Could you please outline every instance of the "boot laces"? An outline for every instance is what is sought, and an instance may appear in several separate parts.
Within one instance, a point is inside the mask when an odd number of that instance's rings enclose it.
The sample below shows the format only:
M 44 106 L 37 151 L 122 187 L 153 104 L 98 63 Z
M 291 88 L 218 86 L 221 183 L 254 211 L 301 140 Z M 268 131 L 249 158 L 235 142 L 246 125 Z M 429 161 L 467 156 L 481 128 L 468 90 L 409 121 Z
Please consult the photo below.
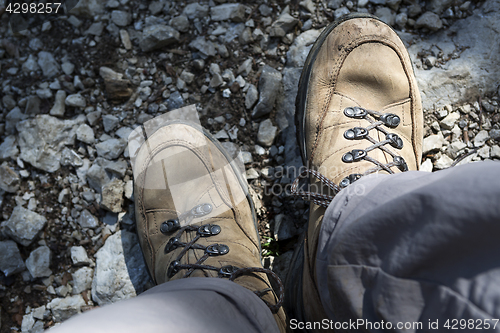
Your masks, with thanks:
M 340 181 L 338 185 L 334 183 L 326 177 L 317 171 L 309 169 L 303 170 L 293 182 L 291 190 L 292 195 L 298 196 L 307 201 L 310 201 L 317 205 L 327 208 L 337 193 L 363 176 L 383 170 L 391 174 L 395 174 L 391 167 L 396 167 L 402 172 L 408 171 L 408 167 L 403 157 L 399 156 L 386 147 L 387 144 L 398 150 L 403 149 L 403 141 L 397 134 L 388 132 L 383 126 L 390 128 L 396 128 L 400 123 L 400 117 L 392 113 L 381 113 L 377 111 L 365 109 L 360 107 L 346 107 L 343 112 L 346 117 L 357 119 L 366 119 L 370 124 L 366 127 L 356 127 L 349 129 L 344 132 L 344 138 L 348 140 L 360 140 L 364 139 L 370 141 L 372 145 L 364 149 L 355 149 L 345 153 L 342 157 L 343 163 L 352 163 L 364 160 L 368 161 L 374 164 L 375 166 L 367 170 L 362 174 L 351 174 Z M 334 193 L 331 195 L 305 191 L 299 188 L 299 183 L 301 179 L 305 179 L 312 175 L 329 188 Z M 392 157 L 393 161 L 385 164 L 369 156 L 368 152 L 376 149 L 380 149 Z M 376 140 L 370 135 L 370 131 L 375 129 L 385 135 L 385 140 L 381 141 Z
M 196 243 L 200 238 L 213 236 L 218 234 L 223 230 L 218 224 L 206 224 L 199 226 L 188 225 L 192 220 L 209 214 L 212 210 L 212 205 L 208 204 L 200 204 L 191 209 L 191 210 L 180 215 L 175 219 L 170 219 L 164 222 L 160 226 L 160 230 L 164 235 L 168 235 L 177 230 L 177 233 L 167 241 L 164 251 L 165 254 L 169 253 L 178 248 L 183 247 L 182 251 L 178 255 L 169 265 L 167 271 L 167 275 L 169 279 L 182 270 L 187 270 L 181 278 L 187 278 L 196 270 L 209 270 L 218 272 L 218 278 L 228 278 L 231 282 L 243 275 L 250 275 L 253 273 L 264 273 L 273 277 L 277 284 L 279 290 L 278 301 L 274 305 L 261 298 L 268 292 L 272 292 L 272 288 L 267 288 L 263 290 L 253 292 L 264 301 L 273 313 L 277 313 L 283 302 L 284 292 L 284 288 L 281 280 L 275 272 L 261 267 L 244 267 L 240 268 L 232 265 L 227 265 L 219 267 L 203 264 L 209 257 L 225 255 L 230 251 L 228 245 L 216 243 L 206 246 Z M 181 264 L 181 259 L 190 249 L 203 250 L 204 254 L 194 263 L 186 264 Z M 196 232 L 195 236 L 190 242 L 180 242 L 181 237 L 184 232 Z M 185 221 L 186 226 L 180 227 L 180 221 Z

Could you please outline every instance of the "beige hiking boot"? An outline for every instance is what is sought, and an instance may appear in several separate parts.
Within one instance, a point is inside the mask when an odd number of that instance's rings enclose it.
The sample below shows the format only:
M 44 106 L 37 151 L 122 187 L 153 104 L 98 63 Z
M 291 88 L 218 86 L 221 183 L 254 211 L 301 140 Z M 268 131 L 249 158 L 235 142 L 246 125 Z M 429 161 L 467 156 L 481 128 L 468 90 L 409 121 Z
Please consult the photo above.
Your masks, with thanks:
M 227 278 L 256 293 L 270 307 L 280 328 L 284 332 L 285 318 L 281 305 L 283 292 L 281 286 L 278 298 L 271 287 L 268 275 L 281 284 L 276 274 L 262 267 L 260 243 L 252 201 L 248 195 L 246 180 L 219 143 L 207 132 L 191 124 L 175 122 L 159 128 L 140 146 L 134 161 L 136 222 L 141 246 L 148 269 L 155 283 L 159 284 L 180 278 L 195 277 Z
M 294 280 L 303 279 L 301 294 L 289 296 L 304 303 L 302 313 L 287 313 L 292 317 L 300 317 L 304 320 L 319 321 L 326 317 L 319 296 L 322 291 L 317 289 L 315 263 L 318 236 L 325 210 L 335 194 L 364 175 L 375 173 L 397 173 L 409 170 L 418 170 L 421 161 L 423 118 L 420 96 L 407 50 L 397 35 L 389 26 L 372 16 L 355 14 L 346 17 L 325 28 L 311 49 L 301 75 L 296 103 L 296 120 L 297 136 L 304 164 L 307 168 L 294 183 L 294 192 L 311 202 L 308 230 L 302 249 L 304 260 L 303 275 Z M 315 190 L 305 191 L 298 188 L 299 179 L 311 177 L 309 186 Z M 289 276 L 287 284 L 292 283 Z

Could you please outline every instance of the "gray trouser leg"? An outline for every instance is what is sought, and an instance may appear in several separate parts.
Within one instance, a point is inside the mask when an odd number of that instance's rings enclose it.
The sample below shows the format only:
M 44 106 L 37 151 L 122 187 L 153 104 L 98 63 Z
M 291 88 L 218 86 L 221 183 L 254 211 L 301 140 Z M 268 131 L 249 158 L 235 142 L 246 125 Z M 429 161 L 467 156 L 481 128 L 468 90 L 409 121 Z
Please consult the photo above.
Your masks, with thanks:
M 87 332 L 99 333 L 104 332 L 139 333 L 178 332 L 195 333 L 202 332 L 279 332 L 277 325 L 269 308 L 254 293 L 247 289 L 227 280 L 216 278 L 198 278 L 195 277 L 168 282 L 155 287 L 134 298 L 108 305 L 76 316 L 52 329 L 50 333 L 66 332 L 70 333 Z
M 372 323 L 390 322 L 394 325 L 392 331 L 414 332 L 422 324 L 421 331 L 444 331 L 446 323 L 462 332 L 473 328 L 483 331 L 500 331 L 500 322 L 492 329 L 496 319 L 500 319 L 500 162 L 485 162 L 470 164 L 434 173 L 411 172 L 394 175 L 375 175 L 360 179 L 337 196 L 326 211 L 318 244 L 317 267 L 318 284 L 323 305 L 329 317 L 341 323 L 363 319 Z M 413 327 L 404 331 L 394 326 L 399 322 Z M 378 331 L 365 325 L 357 330 Z M 464 328 L 460 319 L 469 320 Z M 485 330 L 488 323 L 492 326 Z M 433 330 L 436 323 L 438 330 Z

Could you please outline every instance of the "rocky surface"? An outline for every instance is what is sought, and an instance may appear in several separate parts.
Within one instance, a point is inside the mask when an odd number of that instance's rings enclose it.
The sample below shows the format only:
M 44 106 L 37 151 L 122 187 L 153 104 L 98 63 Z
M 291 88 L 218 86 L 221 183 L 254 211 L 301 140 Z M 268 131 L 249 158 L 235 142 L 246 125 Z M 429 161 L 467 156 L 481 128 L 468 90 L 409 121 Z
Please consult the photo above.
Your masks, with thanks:
M 262 0 L 245 3 L 216 0 L 193 2 L 111 0 L 107 1 L 81 0 L 72 13 L 14 35 L 8 26 L 8 13 L 0 14 L 0 264 L 0 332 L 39 332 L 80 312 L 136 295 L 151 286 L 138 244 L 134 222 L 133 177 L 126 144 L 128 136 L 136 127 L 168 111 L 190 104 L 196 104 L 202 125 L 219 139 L 231 155 L 242 158 L 258 216 L 265 263 L 284 278 L 294 248 L 307 220 L 308 203 L 286 195 L 301 163 L 295 139 L 294 117 L 297 86 L 303 64 L 313 43 L 328 23 L 350 12 L 369 13 L 392 25 L 408 47 L 423 99 L 425 119 L 422 170 L 431 172 L 455 165 L 490 159 L 500 160 L 499 61 L 500 0 L 452 1 L 343 0 L 313 1 Z

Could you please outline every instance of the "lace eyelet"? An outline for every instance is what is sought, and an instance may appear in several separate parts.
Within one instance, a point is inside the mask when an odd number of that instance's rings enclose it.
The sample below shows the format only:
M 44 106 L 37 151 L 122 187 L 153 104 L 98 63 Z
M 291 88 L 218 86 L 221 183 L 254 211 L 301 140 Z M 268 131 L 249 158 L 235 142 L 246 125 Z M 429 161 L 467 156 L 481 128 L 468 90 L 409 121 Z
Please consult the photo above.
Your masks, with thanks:
M 408 167 L 406 162 L 405 162 L 404 158 L 400 156 L 397 156 L 393 158 L 393 161 L 397 167 L 400 171 L 404 172 L 408 171 Z
M 344 138 L 348 139 L 349 140 L 359 140 L 364 138 L 368 135 L 368 131 L 364 128 L 360 127 L 356 127 L 349 129 L 344 132 Z
M 350 175 L 341 180 L 341 182 L 339 183 L 339 187 L 344 188 L 358 180 L 363 175 L 359 174 L 350 174 Z
M 350 163 L 359 161 L 364 158 L 367 154 L 365 150 L 355 149 L 347 153 L 345 153 L 342 157 L 342 161 L 346 163 Z
M 213 209 L 211 204 L 205 203 L 206 204 L 202 204 L 198 205 L 191 209 L 190 213 L 195 217 L 199 217 L 204 216 L 210 213 L 212 210 Z
M 229 248 L 227 245 L 221 244 L 211 244 L 205 249 L 205 253 L 209 254 L 211 256 L 215 256 L 227 254 L 229 252 Z
M 231 277 L 232 274 L 239 269 L 238 267 L 230 265 L 226 265 L 221 267 L 218 272 L 218 277 L 223 278 L 227 278 Z
M 179 247 L 179 240 L 177 237 L 173 237 L 171 238 L 170 238 L 165 247 L 164 252 L 167 253 L 168 253 L 174 250 L 178 247 Z
M 400 123 L 400 117 L 394 114 L 390 113 L 387 113 L 380 116 L 380 120 L 388 127 L 393 128 L 397 127 Z
M 362 119 L 367 116 L 368 112 L 364 109 L 359 107 L 348 107 L 344 109 L 344 115 L 348 117 L 358 119 Z
M 203 225 L 198 228 L 197 233 L 202 237 L 206 237 L 216 235 L 220 233 L 221 232 L 221 228 L 219 225 L 215 225 L 208 224 L 204 225 Z
M 180 262 L 176 260 L 171 262 L 167 270 L 167 274 L 168 278 L 172 278 L 180 269 L 179 269 L 178 265 L 180 265 Z
M 164 234 L 167 234 L 177 230 L 180 228 L 180 224 L 178 219 L 169 219 L 161 224 L 160 227 L 160 232 Z
M 390 142 L 389 144 L 393 147 L 397 149 L 402 149 L 403 147 L 403 142 L 401 138 L 396 134 L 392 133 L 390 133 L 386 135 L 386 140 L 390 140 Z

